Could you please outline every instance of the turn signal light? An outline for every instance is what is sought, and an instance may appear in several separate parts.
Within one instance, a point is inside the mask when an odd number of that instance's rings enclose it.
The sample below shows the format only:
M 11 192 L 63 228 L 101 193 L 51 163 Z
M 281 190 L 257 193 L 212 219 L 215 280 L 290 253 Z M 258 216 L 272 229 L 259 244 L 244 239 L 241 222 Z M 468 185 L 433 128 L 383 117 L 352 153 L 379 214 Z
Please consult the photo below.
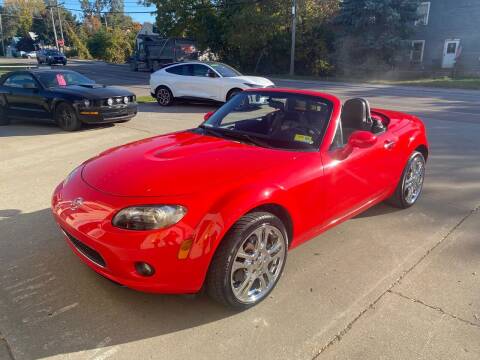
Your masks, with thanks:
M 193 239 L 190 239 L 183 241 L 180 247 L 178 254 L 178 259 L 185 259 L 189 256 L 188 255 L 193 243 Z

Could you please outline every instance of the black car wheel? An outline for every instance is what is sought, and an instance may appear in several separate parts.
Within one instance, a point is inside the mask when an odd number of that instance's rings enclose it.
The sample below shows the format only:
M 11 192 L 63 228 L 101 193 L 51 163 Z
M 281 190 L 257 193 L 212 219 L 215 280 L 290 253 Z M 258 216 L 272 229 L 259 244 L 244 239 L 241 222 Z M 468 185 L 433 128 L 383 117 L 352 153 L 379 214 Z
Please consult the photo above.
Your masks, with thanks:
M 235 89 L 231 89 L 228 93 L 226 97 L 227 102 L 228 101 L 236 95 L 241 92 L 242 92 L 242 90 L 238 88 L 233 88 Z
M 394 195 L 387 201 L 391 204 L 399 208 L 407 208 L 415 204 L 422 192 L 425 173 L 425 166 L 426 162 L 424 156 L 419 151 L 414 151 L 411 155 L 403 171 L 402 176 L 398 184 Z
M 156 98 L 159 105 L 164 106 L 169 106 L 173 104 L 174 100 L 174 98 L 172 92 L 168 88 L 164 86 L 160 86 L 156 91 Z
M 63 130 L 68 131 L 75 131 L 80 129 L 82 125 L 76 114 L 75 109 L 70 105 L 66 103 L 60 103 L 55 110 L 55 119 L 57 123 Z
M 282 274 L 287 257 L 288 243 L 288 236 L 284 225 L 279 218 L 268 212 L 253 212 L 244 216 L 234 224 L 220 244 L 212 260 L 207 277 L 206 286 L 209 295 L 215 300 L 237 310 L 242 310 L 252 307 L 266 298 L 276 285 Z
M 7 115 L 7 111 L 6 111 L 5 107 L 4 107 L 0 105 L 0 126 L 4 125 L 8 125 L 10 122 L 10 121 Z

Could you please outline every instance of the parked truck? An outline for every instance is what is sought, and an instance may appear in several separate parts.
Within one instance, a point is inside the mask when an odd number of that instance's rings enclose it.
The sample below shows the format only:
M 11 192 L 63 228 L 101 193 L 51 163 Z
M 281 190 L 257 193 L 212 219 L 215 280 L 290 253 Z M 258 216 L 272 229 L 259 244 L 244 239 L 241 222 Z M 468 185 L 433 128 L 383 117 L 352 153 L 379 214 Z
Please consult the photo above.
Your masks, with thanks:
M 139 34 L 136 39 L 135 50 L 133 55 L 130 59 L 130 66 L 133 71 L 140 71 L 144 70 L 149 71 L 155 71 L 162 67 L 164 64 L 187 60 L 195 60 L 198 56 L 198 52 L 195 43 L 192 39 L 184 38 L 176 38 L 172 37 L 168 38 L 163 38 L 159 35 L 143 34 Z

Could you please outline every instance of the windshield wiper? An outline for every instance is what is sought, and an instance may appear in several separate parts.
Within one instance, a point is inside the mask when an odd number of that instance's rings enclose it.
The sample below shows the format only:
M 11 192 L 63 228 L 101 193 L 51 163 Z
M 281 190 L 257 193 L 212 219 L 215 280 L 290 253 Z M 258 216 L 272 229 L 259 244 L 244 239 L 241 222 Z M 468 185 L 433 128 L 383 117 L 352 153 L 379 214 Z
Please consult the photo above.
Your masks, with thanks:
M 203 124 L 199 126 L 207 132 L 219 137 L 227 137 L 232 138 L 238 140 L 245 140 L 254 145 L 267 148 L 274 148 L 266 142 L 262 141 L 251 135 L 244 133 L 232 131 L 225 129 L 208 127 Z

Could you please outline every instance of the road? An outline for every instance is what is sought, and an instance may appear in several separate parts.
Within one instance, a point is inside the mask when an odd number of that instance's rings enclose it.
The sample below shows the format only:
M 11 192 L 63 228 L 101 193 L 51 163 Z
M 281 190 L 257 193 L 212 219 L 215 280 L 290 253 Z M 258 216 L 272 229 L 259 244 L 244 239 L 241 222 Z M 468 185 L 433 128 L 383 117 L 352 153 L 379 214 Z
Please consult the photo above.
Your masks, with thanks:
M 197 298 L 146 294 L 116 286 L 92 272 L 73 255 L 50 216 L 49 203 L 52 190 L 77 164 L 107 148 L 137 139 L 199 125 L 204 113 L 213 109 L 210 105 L 178 105 L 163 109 L 155 104 L 142 105 L 138 116 L 130 122 L 116 126 L 90 127 L 77 133 L 64 133 L 52 125 L 18 121 L 0 130 L 0 359 L 198 359 L 480 359 L 480 212 L 480 92 L 317 82 L 275 80 L 277 85 L 333 92 L 342 98 L 360 96 L 368 98 L 373 106 L 407 111 L 423 117 L 427 126 L 431 147 L 423 196 L 415 207 L 401 211 L 382 204 L 327 232 L 291 252 L 283 277 L 269 299 L 252 309 L 239 313 L 226 310 L 202 295 Z M 68 66 L 104 83 L 126 86 L 140 95 L 148 94 L 148 73 L 131 73 L 126 67 L 79 61 Z

